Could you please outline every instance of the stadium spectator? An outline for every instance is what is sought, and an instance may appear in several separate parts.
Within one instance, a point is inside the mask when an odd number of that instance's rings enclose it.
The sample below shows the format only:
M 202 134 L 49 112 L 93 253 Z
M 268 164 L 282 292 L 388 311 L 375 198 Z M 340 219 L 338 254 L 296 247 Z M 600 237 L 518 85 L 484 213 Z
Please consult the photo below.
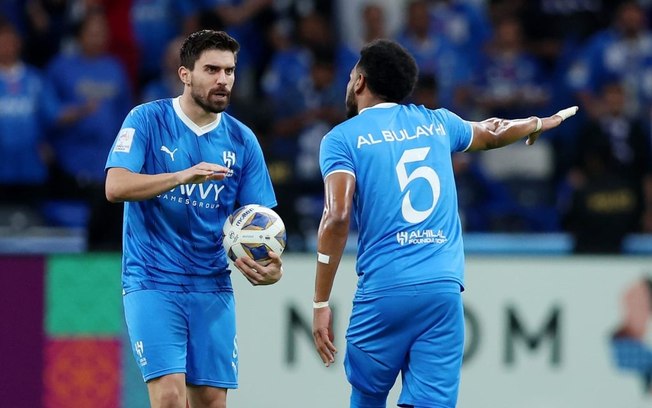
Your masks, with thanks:
M 141 100 L 144 102 L 179 96 L 183 91 L 183 84 L 180 80 L 178 74 L 178 67 L 180 66 L 179 55 L 179 51 L 183 42 L 183 37 L 178 37 L 171 40 L 167 46 L 161 63 L 162 69 L 157 77 L 145 85 L 141 93 Z
M 385 8 L 378 2 L 369 1 L 361 5 L 360 10 L 360 18 L 359 20 L 361 28 L 360 38 L 355 39 L 344 43 L 345 52 L 343 53 L 346 57 L 342 63 L 338 74 L 338 78 L 346 78 L 346 74 L 357 60 L 357 54 L 363 45 L 375 39 L 382 38 L 389 38 L 390 36 L 387 29 L 386 22 Z
M 648 44 L 652 43 L 652 33 L 649 28 L 644 9 L 635 1 L 626 1 L 618 7 L 611 27 L 594 33 L 587 41 L 587 43 L 570 69 L 568 75 L 568 82 L 588 114 L 593 117 L 600 117 L 600 108 L 596 104 L 602 86 L 615 76 L 620 77 L 624 82 L 627 92 L 627 109 L 631 114 L 649 116 L 648 108 L 652 99 L 652 82 L 646 79 L 652 75 L 652 47 Z
M 385 9 L 378 3 L 369 2 L 364 4 L 362 8 L 361 15 L 362 35 L 360 43 L 356 44 L 356 50 L 359 50 L 365 44 L 373 40 L 381 38 L 387 38 L 389 35 L 386 23 Z
M 647 181 L 652 175 L 652 156 L 649 130 L 639 116 L 633 115 L 627 110 L 627 94 L 626 87 L 619 79 L 604 83 L 596 101 L 596 105 L 599 110 L 599 117 L 586 121 L 581 131 L 575 151 L 580 151 L 590 144 L 604 145 L 608 150 L 607 165 L 612 173 L 616 173 L 625 179 L 630 180 L 637 185 L 640 192 L 639 197 L 643 197 L 643 191 Z
M 184 84 L 184 93 L 177 98 L 160 100 L 137 106 L 126 117 L 107 158 L 106 197 L 113 202 L 125 202 L 123 267 L 122 282 L 125 315 L 134 357 L 147 384 L 152 408 L 185 408 L 187 400 L 192 407 L 226 407 L 227 390 L 238 387 L 238 360 L 234 298 L 228 259 L 220 239 L 225 221 L 238 205 L 259 204 L 269 207 L 276 207 L 276 198 L 261 150 L 252 131 L 224 110 L 229 105 L 234 80 L 238 43 L 224 32 L 201 30 L 190 35 L 181 47 L 179 75 Z M 268 285 L 278 282 L 282 273 L 280 256 L 270 252 L 271 264 L 262 265 L 247 257 L 238 258 L 234 264 L 253 285 Z
M 296 40 L 296 27 L 288 21 L 280 21 L 275 24 L 268 30 L 267 35 L 268 41 L 272 46 L 274 51 L 270 60 L 261 78 L 261 87 L 264 98 L 274 100 L 280 97 L 288 91 L 293 92 L 299 89 L 308 80 L 312 55 L 309 49 Z
M 165 54 L 168 46 L 176 37 L 188 34 L 198 27 L 197 15 L 198 11 L 194 0 L 131 0 L 130 17 L 131 29 L 134 34 L 140 57 L 138 74 L 139 84 L 146 85 L 149 81 L 154 80 L 166 72 L 166 62 L 162 66 L 160 62 L 166 60 Z
M 304 238 L 316 230 L 318 224 L 323 193 L 317 161 L 320 140 L 329 128 L 344 119 L 344 111 L 342 107 L 342 91 L 339 83 L 336 79 L 335 56 L 331 49 L 316 51 L 311 57 L 310 75 L 300 88 L 288 87 L 284 93 L 270 101 L 274 113 L 266 146 L 270 156 L 270 162 L 277 166 L 282 165 L 289 170 L 285 179 L 275 179 L 276 186 L 283 189 L 279 191 L 279 211 L 285 221 L 289 237 L 300 236 Z
M 39 70 L 23 62 L 20 57 L 21 40 L 14 26 L 8 20 L 0 19 L 0 150 L 3 154 L 3 158 L 0 162 L 0 204 L 29 205 L 34 213 L 38 213 L 38 207 L 46 197 L 45 189 L 48 178 L 48 165 L 49 149 L 46 138 L 48 130 L 55 122 L 60 111 L 58 102 L 50 85 Z
M 506 15 L 516 16 L 521 23 L 524 29 L 526 48 L 541 61 L 548 74 L 552 74 L 561 64 L 565 68 L 568 57 L 575 57 L 579 49 L 587 39 L 597 31 L 607 27 L 612 16 L 615 8 L 621 2 L 617 1 L 590 0 L 576 1 L 541 0 L 536 1 L 514 0 L 488 0 L 489 14 L 496 20 Z
M 439 88 L 439 98 L 441 106 L 451 108 L 456 106 L 460 86 L 469 80 L 471 75 L 470 66 L 466 64 L 455 46 L 445 37 L 437 34 L 432 24 L 429 14 L 428 2 L 424 0 L 412 0 L 407 3 L 407 14 L 404 26 L 397 37 L 397 41 L 410 51 L 416 60 L 421 73 L 435 75 L 438 80 Z
M 67 14 L 69 5 L 67 0 L 30 0 L 25 2 L 26 24 L 26 30 L 24 34 L 24 38 L 25 46 L 23 52 L 25 61 L 40 68 L 45 67 L 50 60 L 59 52 L 63 40 L 68 33 L 69 27 Z
M 498 117 L 515 118 L 545 112 L 550 101 L 549 82 L 536 58 L 524 49 L 521 24 L 514 17 L 506 16 L 495 22 L 494 35 L 476 65 L 474 85 L 467 95 L 473 105 L 473 117 Z M 489 222 L 496 228 L 514 231 L 549 231 L 558 229 L 558 217 L 555 217 L 553 179 L 554 168 L 552 163 L 554 155 L 550 140 L 546 137 L 533 146 L 516 144 L 479 156 L 480 165 L 494 184 L 504 184 L 499 190 L 507 192 L 506 201 L 494 203 L 493 210 L 485 213 Z
M 482 54 L 478 59 L 474 75 L 475 79 L 472 93 L 472 102 L 479 111 L 480 117 L 488 117 L 492 116 L 513 118 L 524 116 L 526 112 L 535 113 L 542 111 L 547 106 L 550 96 L 548 81 L 537 59 L 524 48 L 521 23 L 513 17 L 507 16 L 495 22 L 494 35 Z
M 48 67 L 47 74 L 65 111 L 51 137 L 55 158 L 52 183 L 54 199 L 78 200 L 90 207 L 89 238 L 92 247 L 99 245 L 120 248 L 120 210 L 115 206 L 107 206 L 103 191 L 104 173 L 102 164 L 106 156 L 106 151 L 114 139 L 123 117 L 133 105 L 129 84 L 122 63 L 106 52 L 109 40 L 106 20 L 101 10 L 95 10 L 86 14 L 78 29 L 74 51 L 58 54 Z M 85 225 L 84 220 L 79 220 L 79 224 Z
M 309 79 L 298 89 L 287 89 L 283 95 L 275 100 L 275 113 L 272 125 L 272 133 L 274 140 L 271 147 L 276 158 L 282 155 L 295 161 L 296 167 L 295 178 L 299 180 L 319 180 L 319 172 L 315 158 L 318 152 L 318 145 L 325 131 L 344 118 L 344 113 L 341 102 L 341 90 L 335 78 L 335 59 L 331 50 L 327 49 L 313 53 Z
M 643 231 L 646 211 L 650 212 L 649 204 L 646 200 L 652 171 L 649 136 L 639 119 L 626 112 L 626 99 L 624 86 L 618 81 L 606 83 L 596 104 L 601 110 L 599 118 L 589 120 L 582 128 L 578 142 L 575 165 L 569 173 L 568 182 L 571 189 L 571 197 L 565 215 L 567 229 L 575 235 L 576 243 L 575 252 L 601 252 L 620 253 L 622 245 L 622 241 L 626 234 Z
M 586 146 L 582 152 L 581 174 L 583 179 L 572 191 L 568 208 L 564 215 L 564 226 L 574 237 L 574 253 L 611 253 L 616 254 L 622 252 L 622 243 L 626 234 L 638 231 L 638 224 L 641 217 L 641 206 L 638 200 L 637 187 L 632 181 L 623 178 L 616 173 L 611 172 L 607 164 L 609 160 L 609 153 L 608 146 L 600 145 Z
M 345 89 L 345 84 L 341 79 L 343 74 L 349 70 L 355 63 L 356 59 L 357 51 L 352 50 L 338 36 L 336 30 L 333 29 L 332 22 L 325 16 L 316 12 L 311 12 L 299 18 L 297 30 L 301 45 L 305 47 L 314 54 L 323 52 L 330 49 L 334 54 L 334 65 L 336 72 L 336 79 L 342 91 Z
M 469 64 L 474 65 L 491 36 L 492 27 L 487 14 L 485 6 L 479 6 L 467 0 L 429 0 L 429 11 L 431 23 L 438 35 L 445 37 L 455 46 Z
M 103 14 L 108 33 L 106 48 L 107 53 L 117 58 L 121 63 L 128 78 L 132 91 L 139 87 L 138 82 L 138 73 L 141 62 L 139 52 L 131 25 L 129 23 L 132 0 L 68 0 L 67 22 L 69 29 L 63 45 L 65 53 L 77 47 L 77 35 L 78 27 L 92 14 Z

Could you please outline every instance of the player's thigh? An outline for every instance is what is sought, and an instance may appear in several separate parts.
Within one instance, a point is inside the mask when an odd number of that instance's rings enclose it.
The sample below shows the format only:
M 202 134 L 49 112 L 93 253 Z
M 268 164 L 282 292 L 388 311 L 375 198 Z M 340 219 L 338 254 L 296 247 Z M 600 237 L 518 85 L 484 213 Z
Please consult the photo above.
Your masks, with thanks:
M 391 389 L 402 366 L 411 340 L 406 340 L 397 325 L 404 319 L 405 315 L 387 312 L 389 304 L 394 303 L 395 299 L 385 298 L 378 299 L 355 300 L 346 337 L 347 344 L 344 362 L 344 366 L 348 381 L 356 388 L 362 392 L 372 394 L 386 393 Z
M 199 386 L 209 386 L 217 388 L 237 388 L 238 368 L 238 354 L 235 315 L 235 304 L 233 292 L 212 292 L 208 293 L 192 293 L 193 301 L 189 311 L 189 337 L 186 378 L 188 383 Z
M 154 290 L 142 290 L 128 293 L 123 298 L 125 317 L 131 343 L 132 352 L 145 381 L 153 379 L 167 374 L 178 373 L 186 373 L 186 350 L 188 331 L 185 315 L 179 296 L 184 294 Z
M 454 407 L 457 399 L 464 345 L 464 315 L 461 295 L 457 293 L 442 293 L 437 295 L 434 302 L 430 300 L 424 301 L 421 307 L 432 316 L 429 326 L 414 340 L 403 370 L 403 385 L 399 403 L 417 406 L 429 406 Z

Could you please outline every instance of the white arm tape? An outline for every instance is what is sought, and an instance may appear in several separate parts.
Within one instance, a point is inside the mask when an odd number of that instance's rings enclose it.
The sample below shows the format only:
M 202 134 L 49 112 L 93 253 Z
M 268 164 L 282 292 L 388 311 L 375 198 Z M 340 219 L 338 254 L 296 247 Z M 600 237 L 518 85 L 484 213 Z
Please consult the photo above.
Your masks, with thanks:
M 542 129 L 542 122 L 541 118 L 537 117 L 536 127 L 533 133 L 535 133 Z
M 315 309 L 319 309 L 327 307 L 329 307 L 329 302 L 327 301 L 317 302 L 313 301 L 313 308 Z
M 578 110 L 578 106 L 574 106 L 561 110 L 555 114 L 559 116 L 562 118 L 562 121 L 574 115 L 575 115 Z
M 330 258 L 330 256 L 318 252 L 318 254 L 317 261 L 320 262 L 318 263 L 329 264 Z

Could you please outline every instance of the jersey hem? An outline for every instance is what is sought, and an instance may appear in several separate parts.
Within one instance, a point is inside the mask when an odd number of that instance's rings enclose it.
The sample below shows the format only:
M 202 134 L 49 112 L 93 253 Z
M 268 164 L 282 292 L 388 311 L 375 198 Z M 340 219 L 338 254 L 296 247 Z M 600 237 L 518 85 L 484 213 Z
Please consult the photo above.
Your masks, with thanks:
M 406 293 L 411 292 L 408 288 L 430 285 L 441 285 L 442 288 L 433 287 L 434 292 L 442 293 L 445 292 L 459 293 L 464 292 L 465 288 L 463 283 L 460 279 L 452 277 L 444 277 L 439 279 L 419 282 L 408 282 L 398 286 L 384 287 L 371 290 L 367 290 L 363 288 L 358 287 L 353 298 L 362 299 L 368 297 L 380 297 L 388 295 L 393 295 L 402 294 L 404 290 Z M 453 289 L 453 284 L 457 288 L 459 289 Z
M 354 173 L 352 171 L 341 169 L 337 169 L 328 173 L 324 176 L 324 180 L 325 179 L 329 176 L 335 173 L 344 173 L 349 174 L 355 178 L 356 177 Z
M 193 385 L 198 386 L 208 386 L 217 388 L 236 389 L 238 388 L 238 382 L 230 382 L 216 381 L 204 379 L 196 379 L 186 378 L 186 382 Z
M 159 370 L 154 372 L 147 375 L 143 375 L 144 382 L 147 382 L 154 379 L 159 378 L 166 375 L 173 374 L 185 374 L 186 372 L 185 368 L 181 367 L 177 368 L 171 368 Z

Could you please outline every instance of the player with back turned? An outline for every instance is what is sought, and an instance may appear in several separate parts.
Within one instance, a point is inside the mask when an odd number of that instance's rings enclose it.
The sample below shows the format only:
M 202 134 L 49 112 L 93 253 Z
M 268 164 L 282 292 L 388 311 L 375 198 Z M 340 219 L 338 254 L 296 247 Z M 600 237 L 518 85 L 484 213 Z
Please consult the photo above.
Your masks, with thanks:
M 461 293 L 464 289 L 464 253 L 451 156 L 452 152 L 485 150 L 502 147 L 526 138 L 527 145 L 534 143 L 541 133 L 558 126 L 562 121 L 576 112 L 577 107 L 567 108 L 550 117 L 509 120 L 493 118 L 478 122 L 466 121 L 446 109 L 431 110 L 421 106 L 399 104 L 413 91 L 418 72 L 414 59 L 403 47 L 390 40 L 376 40 L 362 48 L 359 60 L 351 72 L 345 97 L 349 119 L 331 130 L 322 140 L 319 160 L 325 187 L 325 204 L 318 232 L 316 277 L 314 298 L 313 335 L 316 348 L 326 367 L 334 362 L 336 348 L 333 343 L 332 316 L 328 301 L 348 235 L 351 214 L 359 227 L 356 268 L 358 283 L 346 337 L 345 372 L 352 387 L 350 407 L 385 407 L 387 396 L 398 375 L 402 372 L 402 387 L 398 405 L 405 407 L 454 407 L 457 401 L 464 342 L 464 320 Z
M 256 204 L 274 208 L 276 199 L 260 146 L 251 130 L 224 111 L 228 105 L 235 76 L 236 57 L 240 45 L 224 31 L 201 30 L 186 38 L 180 50 L 181 66 L 178 71 L 184 86 L 183 94 L 176 98 L 155 101 L 135 107 L 126 117 L 107 159 L 106 196 L 112 202 L 124 201 L 122 286 L 125 316 L 134 355 L 147 385 L 152 407 L 185 408 L 187 400 L 191 407 L 225 408 L 227 389 L 237 388 L 238 360 L 234 299 L 227 258 L 222 245 L 222 226 L 237 205 Z M 273 284 L 281 278 L 281 261 L 278 255 L 270 252 L 271 263 L 265 267 L 248 258 L 237 258 L 235 265 L 253 285 Z

